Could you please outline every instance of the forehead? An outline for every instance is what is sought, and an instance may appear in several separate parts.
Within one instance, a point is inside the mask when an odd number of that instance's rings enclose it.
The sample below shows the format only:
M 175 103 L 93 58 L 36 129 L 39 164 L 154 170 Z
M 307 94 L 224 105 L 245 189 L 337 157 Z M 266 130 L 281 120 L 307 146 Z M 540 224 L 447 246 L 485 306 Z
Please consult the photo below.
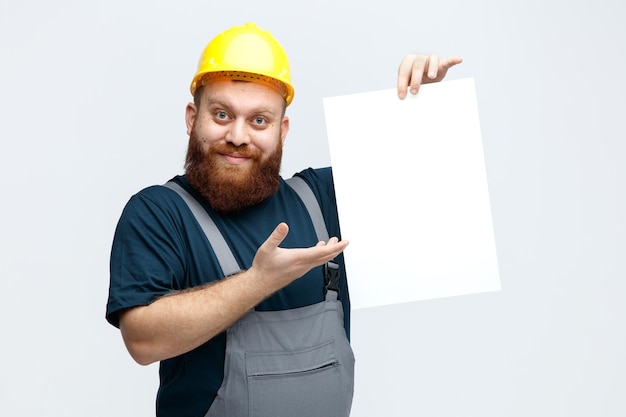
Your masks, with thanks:
M 285 102 L 282 96 L 274 89 L 258 83 L 246 81 L 232 80 L 217 80 L 208 83 L 204 86 L 201 100 L 203 104 L 214 105 L 220 105 L 235 109 L 261 109 L 274 112 L 282 112 L 285 106 Z

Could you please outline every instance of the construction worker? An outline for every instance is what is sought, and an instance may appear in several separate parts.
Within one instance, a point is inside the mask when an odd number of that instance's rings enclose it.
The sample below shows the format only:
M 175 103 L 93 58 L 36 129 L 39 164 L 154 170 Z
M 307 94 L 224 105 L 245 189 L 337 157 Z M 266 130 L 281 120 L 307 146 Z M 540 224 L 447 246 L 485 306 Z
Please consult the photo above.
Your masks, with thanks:
M 349 243 L 341 239 L 331 169 L 306 169 L 286 181 L 279 175 L 283 146 L 291 123 L 284 112 L 294 98 L 289 63 L 284 49 L 270 33 L 249 23 L 220 32 L 205 48 L 190 86 L 193 101 L 186 106 L 186 126 L 189 139 L 184 175 L 174 177 L 164 185 L 150 186 L 133 196 L 124 209 L 115 232 L 111 257 L 111 278 L 106 320 L 119 328 L 130 354 L 140 365 L 160 361 L 160 383 L 156 405 L 157 416 L 272 416 L 349 416 L 354 380 L 354 357 L 349 343 L 350 303 L 342 252 Z M 398 97 L 417 92 L 421 83 L 442 80 L 449 68 L 461 62 L 457 57 L 440 60 L 437 56 L 409 55 L 403 59 L 398 72 Z

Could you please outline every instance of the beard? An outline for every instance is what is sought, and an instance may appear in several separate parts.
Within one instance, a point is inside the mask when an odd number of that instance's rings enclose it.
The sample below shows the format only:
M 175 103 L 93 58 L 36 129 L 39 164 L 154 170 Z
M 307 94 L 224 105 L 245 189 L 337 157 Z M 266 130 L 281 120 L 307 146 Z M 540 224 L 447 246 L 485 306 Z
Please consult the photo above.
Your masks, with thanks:
M 190 184 L 210 205 L 216 211 L 223 214 L 233 214 L 259 203 L 271 196 L 278 191 L 280 183 L 280 169 L 282 157 L 282 141 L 278 141 L 276 149 L 263 161 L 261 152 L 246 145 L 236 146 L 230 143 L 219 143 L 211 145 L 206 151 L 202 146 L 202 142 L 193 126 L 190 136 L 185 165 L 186 177 Z M 252 159 L 252 166 L 228 165 L 221 161 L 219 153 L 232 153 L 236 152 Z

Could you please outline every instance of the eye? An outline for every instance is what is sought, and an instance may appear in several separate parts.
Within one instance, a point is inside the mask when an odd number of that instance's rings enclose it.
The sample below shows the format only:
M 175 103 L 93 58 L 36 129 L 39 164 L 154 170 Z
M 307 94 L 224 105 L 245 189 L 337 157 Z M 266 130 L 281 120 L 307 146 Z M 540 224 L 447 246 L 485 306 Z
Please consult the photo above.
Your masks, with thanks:
M 266 124 L 266 122 L 267 122 L 265 118 L 261 116 L 257 116 L 255 117 L 254 117 L 253 121 L 255 125 L 259 125 L 260 126 Z
M 228 114 L 224 111 L 217 111 L 216 114 L 216 118 L 220 120 L 226 120 L 228 118 Z

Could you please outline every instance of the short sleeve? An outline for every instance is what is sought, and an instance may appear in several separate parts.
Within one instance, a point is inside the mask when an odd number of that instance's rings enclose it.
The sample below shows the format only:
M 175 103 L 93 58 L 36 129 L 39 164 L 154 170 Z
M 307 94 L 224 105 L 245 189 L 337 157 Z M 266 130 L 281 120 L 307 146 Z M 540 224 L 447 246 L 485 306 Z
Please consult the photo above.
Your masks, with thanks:
M 110 269 L 110 285 L 106 316 L 107 320 L 114 326 L 119 327 L 119 314 L 122 310 L 137 306 L 148 305 L 158 298 L 180 288 L 180 284 L 184 276 L 184 261 L 185 245 L 176 217 L 181 215 L 171 195 L 172 191 L 158 186 L 154 186 L 142 191 L 130 199 L 123 211 L 115 231 L 111 252 Z

